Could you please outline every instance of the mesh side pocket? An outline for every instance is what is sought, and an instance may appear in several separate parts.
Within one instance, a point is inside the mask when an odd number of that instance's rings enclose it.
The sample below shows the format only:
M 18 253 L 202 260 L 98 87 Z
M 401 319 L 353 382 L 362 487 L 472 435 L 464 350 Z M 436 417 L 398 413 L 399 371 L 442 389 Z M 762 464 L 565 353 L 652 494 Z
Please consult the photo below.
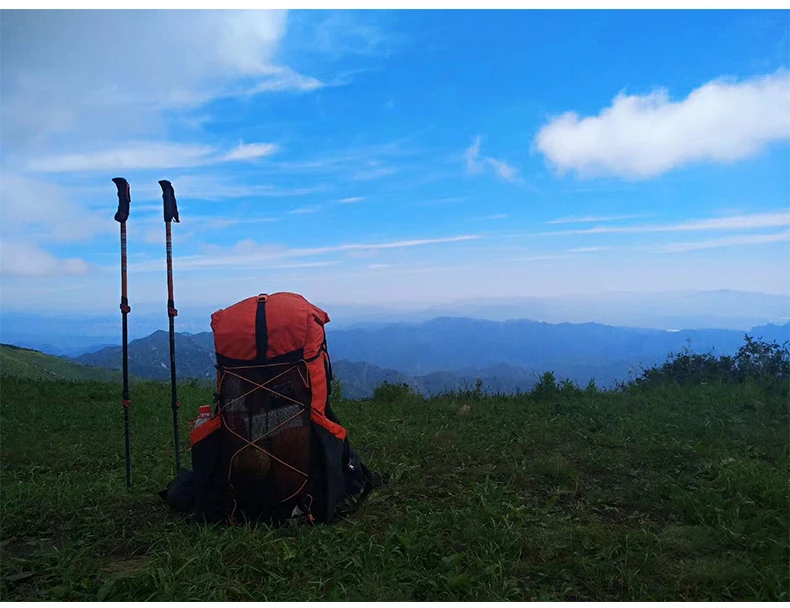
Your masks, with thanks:
M 231 501 L 228 490 L 227 464 L 224 441 L 225 430 L 220 425 L 216 425 L 213 430 L 192 445 L 191 450 L 194 478 L 194 504 L 196 517 L 199 521 L 210 522 L 219 522 L 227 519 L 231 510 Z

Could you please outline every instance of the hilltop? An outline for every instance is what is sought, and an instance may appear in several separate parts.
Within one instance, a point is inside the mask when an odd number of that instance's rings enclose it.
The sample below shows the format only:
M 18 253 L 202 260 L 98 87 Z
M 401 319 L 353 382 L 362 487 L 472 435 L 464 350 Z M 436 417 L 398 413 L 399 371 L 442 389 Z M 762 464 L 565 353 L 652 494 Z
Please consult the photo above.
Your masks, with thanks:
M 404 385 L 380 384 L 370 401 L 348 401 L 336 390 L 332 402 L 354 445 L 372 469 L 389 474 L 389 481 L 350 519 L 328 526 L 201 527 L 187 524 L 181 515 L 168 510 L 154 495 L 174 477 L 168 386 L 146 381 L 135 386 L 132 411 L 133 488 L 124 488 L 123 434 L 115 384 L 50 382 L 4 377 L 0 408 L 0 486 L 0 590 L 5 600 L 72 601 L 560 601 L 786 601 L 790 598 L 787 470 L 790 465 L 787 400 L 790 365 L 787 351 L 753 342 L 745 344 L 734 358 L 680 354 L 619 390 L 582 389 L 546 374 L 529 394 L 488 397 L 475 390 L 426 399 Z M 188 422 L 211 397 L 211 388 L 184 382 L 180 388 L 185 455 Z
M 75 363 L 34 350 L 6 344 L 0 344 L 0 375 L 51 381 L 61 380 L 80 381 L 121 382 L 121 373 L 99 367 L 92 367 Z

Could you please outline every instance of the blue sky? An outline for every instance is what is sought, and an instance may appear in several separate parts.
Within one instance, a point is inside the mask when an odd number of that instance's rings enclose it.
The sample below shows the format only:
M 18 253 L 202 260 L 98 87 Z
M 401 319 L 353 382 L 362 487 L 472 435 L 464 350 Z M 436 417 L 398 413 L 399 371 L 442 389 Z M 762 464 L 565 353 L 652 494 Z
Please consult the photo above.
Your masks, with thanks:
M 47 310 L 55 300 L 65 310 L 105 311 L 117 306 L 119 278 L 114 176 L 125 176 L 132 185 L 132 210 L 128 226 L 131 303 L 159 305 L 165 297 L 164 239 L 159 178 L 173 181 L 183 222 L 173 225 L 176 304 L 222 306 L 255 293 L 292 290 L 318 301 L 340 303 L 435 303 L 465 298 L 724 289 L 790 294 L 790 45 L 788 13 L 777 11 L 498 11 L 234 12 L 3 12 L 0 33 L 3 66 L 0 115 L 3 127 L 0 191 L 0 265 L 3 308 Z

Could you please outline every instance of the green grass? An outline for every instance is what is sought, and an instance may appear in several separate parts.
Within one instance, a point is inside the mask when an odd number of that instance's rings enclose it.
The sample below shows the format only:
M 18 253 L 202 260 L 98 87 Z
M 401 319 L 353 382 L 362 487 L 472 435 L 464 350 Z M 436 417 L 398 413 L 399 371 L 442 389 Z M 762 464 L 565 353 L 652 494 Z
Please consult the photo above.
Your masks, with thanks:
M 390 484 L 375 493 L 354 517 L 329 526 L 200 527 L 167 510 L 156 495 L 174 475 L 169 388 L 166 384 L 138 383 L 132 394 L 133 489 L 124 487 L 123 428 L 118 385 L 95 383 L 48 383 L 4 377 L 0 402 L 1 473 L 0 592 L 6 600 L 352 600 L 790 600 L 788 529 L 788 398 L 757 384 L 637 387 L 612 393 L 568 389 L 514 397 L 449 396 L 427 400 L 412 395 L 390 396 L 385 401 L 339 402 L 335 407 L 354 445 L 372 468 L 390 474 Z M 183 436 L 199 405 L 210 400 L 212 391 L 194 384 L 181 386 Z M 458 413 L 462 403 L 472 406 L 468 414 Z
M 39 351 L 4 344 L 0 344 L 0 375 L 43 380 L 59 380 L 121 382 L 121 373 L 116 371 L 77 364 L 55 356 L 45 354 Z

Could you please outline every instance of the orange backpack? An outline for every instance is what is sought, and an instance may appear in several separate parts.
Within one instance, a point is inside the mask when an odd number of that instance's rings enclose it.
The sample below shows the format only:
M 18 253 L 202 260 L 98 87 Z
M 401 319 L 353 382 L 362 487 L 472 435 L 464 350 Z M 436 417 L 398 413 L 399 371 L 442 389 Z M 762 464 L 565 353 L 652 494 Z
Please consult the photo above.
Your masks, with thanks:
M 302 516 L 311 521 L 329 522 L 347 505 L 358 506 L 380 482 L 379 476 L 370 473 L 349 444 L 346 431 L 329 406 L 332 374 L 324 327 L 329 321 L 328 314 L 298 294 L 284 292 L 247 298 L 212 315 L 217 368 L 217 397 L 212 417 L 192 431 L 191 436 L 195 489 L 195 511 L 199 519 L 207 521 L 234 520 L 240 517 L 250 520 L 281 520 Z

